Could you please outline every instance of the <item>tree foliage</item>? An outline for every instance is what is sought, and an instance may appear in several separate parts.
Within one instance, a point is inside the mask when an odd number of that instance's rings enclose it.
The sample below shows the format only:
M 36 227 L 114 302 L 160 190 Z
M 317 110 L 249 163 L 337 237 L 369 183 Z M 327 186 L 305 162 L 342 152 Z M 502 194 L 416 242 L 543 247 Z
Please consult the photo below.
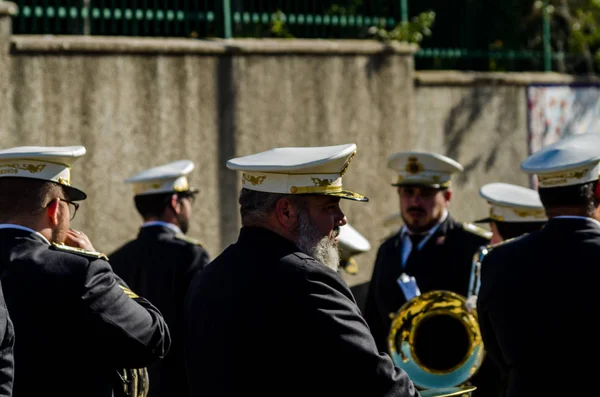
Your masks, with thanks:
M 432 31 L 431 29 L 434 23 L 436 15 L 434 11 L 426 11 L 428 12 L 423 12 L 414 17 L 409 21 L 399 23 L 392 29 L 386 29 L 385 25 L 374 26 L 369 29 L 369 33 L 372 37 L 384 42 L 395 41 L 400 41 L 418 44 L 422 42 L 424 38 L 432 35 Z

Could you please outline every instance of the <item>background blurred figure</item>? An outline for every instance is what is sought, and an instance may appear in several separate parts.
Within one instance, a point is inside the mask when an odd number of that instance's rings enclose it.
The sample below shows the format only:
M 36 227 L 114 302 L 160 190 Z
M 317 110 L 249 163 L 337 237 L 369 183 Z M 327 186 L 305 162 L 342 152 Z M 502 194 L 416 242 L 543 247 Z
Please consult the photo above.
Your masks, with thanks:
M 122 394 L 124 385 L 117 376 L 117 370 L 145 367 L 163 358 L 171 345 L 168 328 L 159 311 L 146 300 L 137 295 L 113 272 L 104 255 L 94 251 L 91 243 L 84 233 L 68 228 L 79 206 L 77 202 L 86 199 L 86 194 L 70 184 L 71 164 L 86 153 L 84 146 L 63 147 L 19 147 L 0 151 L 0 260 L 5 298 L 15 329 L 15 396 L 40 396 L 44 395 L 106 397 Z
M 600 353 L 600 344 L 593 314 L 597 309 L 597 283 L 600 276 L 598 261 L 600 254 L 600 191 L 598 187 L 598 177 L 600 173 L 600 134 L 588 133 L 568 137 L 545 147 L 524 160 L 520 166 L 525 172 L 537 175 L 539 183 L 539 196 L 549 219 L 542 229 L 493 248 L 484 258 L 481 265 L 481 286 L 478 297 L 477 306 L 482 335 L 487 353 L 498 365 L 507 377 L 507 397 L 534 395 L 554 396 L 595 394 L 597 389 L 593 381 L 597 375 L 596 367 L 583 364 Z M 567 360 L 560 354 L 568 354 Z
M 462 171 L 462 166 L 452 159 L 435 153 L 417 152 L 400 152 L 391 156 L 388 161 L 388 167 L 398 172 L 398 181 L 392 185 L 397 187 L 401 214 L 404 224 L 399 232 L 387 239 L 379 248 L 369 288 L 365 310 L 365 317 L 375 338 L 379 350 L 388 352 L 388 338 L 391 322 L 390 314 L 395 312 L 407 301 L 397 281 L 402 273 L 415 277 L 421 293 L 441 289 L 448 290 L 465 296 L 467 293 L 473 256 L 480 246 L 489 243 L 488 232 L 472 224 L 461 223 L 453 219 L 449 213 L 448 208 L 452 198 L 451 175 Z M 444 351 L 436 351 L 430 353 L 443 360 Z
M 399 198 L 401 216 L 404 224 L 398 232 L 381 244 L 376 259 L 365 306 L 365 317 L 375 338 L 380 351 L 390 352 L 388 344 L 392 317 L 404 304 L 416 295 L 410 291 L 427 292 L 437 290 L 451 291 L 465 297 L 468 292 L 473 256 L 481 246 L 489 243 L 489 233 L 476 225 L 456 221 L 450 214 L 448 208 L 452 198 L 451 175 L 462 171 L 463 167 L 453 159 L 434 153 L 409 151 L 396 153 L 388 158 L 388 167 L 399 173 L 396 185 Z M 434 325 L 419 328 L 419 347 L 413 346 L 419 352 L 417 359 L 427 367 L 428 371 L 449 372 L 461 363 L 467 352 L 464 327 L 446 316 L 437 316 Z M 402 280 L 410 280 L 411 275 L 415 279 L 407 283 Z
M 186 334 L 186 364 L 192 395 L 200 397 L 247 395 L 300 397 L 353 396 L 418 396 L 405 371 L 395 368 L 389 356 L 379 354 L 373 339 L 348 287 L 338 273 L 340 258 L 337 244 L 340 228 L 347 223 L 339 204 L 341 199 L 368 201 L 365 196 L 343 189 L 342 177 L 356 152 L 356 144 L 322 147 L 279 148 L 227 161 L 227 167 L 241 172 L 242 188 L 239 198 L 242 226 L 238 240 L 227 248 L 200 274 L 195 277 L 187 299 Z M 352 372 L 352 382 L 340 381 L 348 376 L 349 367 Z
M 531 189 L 516 185 L 503 183 L 490 183 L 480 187 L 480 195 L 489 203 L 489 217 L 477 220 L 473 223 L 488 223 L 493 234 L 490 243 L 491 245 L 538 230 L 546 223 L 547 219 L 543 205 L 536 190 Z
M 356 261 L 355 256 L 359 255 L 370 250 L 371 246 L 368 240 L 352 226 L 348 223 L 340 227 L 340 231 L 338 237 L 338 247 L 340 255 L 340 268 L 352 275 L 357 274 L 358 270 L 358 264 Z
M 358 264 L 355 257 L 362 253 L 367 252 L 371 249 L 371 244 L 364 236 L 348 223 L 340 227 L 340 232 L 338 238 L 338 246 L 340 254 L 340 268 L 352 275 L 358 274 L 359 269 Z M 365 283 L 350 289 L 355 298 L 357 305 L 362 312 L 364 309 L 364 302 L 366 299 L 367 288 L 368 284 Z
M 193 276 L 208 264 L 209 256 L 198 241 L 186 236 L 192 214 L 192 204 L 198 189 L 189 186 L 188 175 L 194 168 L 194 164 L 188 160 L 181 160 L 145 170 L 125 181 L 133 186 L 135 205 L 144 222 L 141 227 L 137 238 L 125 244 L 110 255 L 110 261 L 114 271 L 126 281 L 129 285 L 156 305 L 163 315 L 170 329 L 172 338 L 172 347 L 165 358 L 149 368 L 150 384 L 149 397 L 185 396 L 189 395 L 184 365 L 183 320 L 184 299 Z

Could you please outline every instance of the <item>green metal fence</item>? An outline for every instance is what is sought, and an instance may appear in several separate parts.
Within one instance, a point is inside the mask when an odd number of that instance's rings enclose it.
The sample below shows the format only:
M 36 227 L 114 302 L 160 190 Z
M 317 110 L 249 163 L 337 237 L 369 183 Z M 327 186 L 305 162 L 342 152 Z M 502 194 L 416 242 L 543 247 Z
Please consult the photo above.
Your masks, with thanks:
M 333 38 L 364 37 L 369 26 L 382 23 L 391 27 L 400 20 L 400 1 L 396 7 L 389 6 L 387 1 L 373 1 L 371 5 L 358 5 L 356 0 L 318 1 L 286 1 L 186 0 L 161 1 L 143 0 L 66 0 L 16 0 L 19 10 L 14 20 L 14 30 L 16 34 L 69 34 L 210 37 L 263 37 L 267 36 L 286 37 L 326 37 Z
M 364 38 L 368 37 L 368 28 L 374 25 L 381 25 L 391 28 L 401 21 L 407 21 L 409 17 L 409 6 L 416 10 L 429 6 L 440 7 L 447 25 L 440 24 L 442 31 L 434 29 L 434 36 L 444 39 L 431 49 L 425 40 L 423 47 L 416 55 L 417 68 L 444 68 L 484 70 L 498 66 L 507 70 L 550 70 L 552 58 L 558 56 L 550 52 L 549 41 L 550 33 L 548 23 L 544 23 L 544 45 L 542 51 L 493 50 L 482 48 L 473 39 L 474 33 L 468 25 L 469 21 L 476 20 L 471 13 L 451 14 L 461 9 L 459 2 L 467 3 L 472 0 L 446 0 L 442 3 L 425 0 L 385 0 L 158 0 L 16 0 L 19 10 L 14 19 L 14 34 L 109 35 L 175 37 L 224 37 Z M 465 23 L 457 23 L 461 17 Z M 475 26 L 480 32 L 482 26 Z

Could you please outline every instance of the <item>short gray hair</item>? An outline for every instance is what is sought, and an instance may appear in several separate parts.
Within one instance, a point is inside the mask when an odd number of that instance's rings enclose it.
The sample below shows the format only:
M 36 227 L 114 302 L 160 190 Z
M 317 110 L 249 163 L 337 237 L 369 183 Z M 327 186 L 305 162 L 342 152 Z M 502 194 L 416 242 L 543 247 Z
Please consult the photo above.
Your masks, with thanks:
M 285 198 L 289 200 L 301 209 L 304 209 L 304 198 L 298 195 L 275 193 L 261 192 L 242 188 L 239 197 L 238 201 L 240 205 L 240 212 L 242 220 L 242 224 L 245 226 L 256 224 L 260 224 L 266 221 L 266 219 L 274 210 L 277 202 L 281 199 Z

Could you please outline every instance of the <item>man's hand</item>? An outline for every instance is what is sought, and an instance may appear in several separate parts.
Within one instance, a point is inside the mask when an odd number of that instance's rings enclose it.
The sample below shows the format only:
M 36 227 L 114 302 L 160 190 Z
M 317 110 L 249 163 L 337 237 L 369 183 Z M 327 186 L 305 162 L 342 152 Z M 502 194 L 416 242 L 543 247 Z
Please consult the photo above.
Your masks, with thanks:
M 73 229 L 69 229 L 66 237 L 64 243 L 66 245 L 77 248 L 81 248 L 90 251 L 95 251 L 94 247 L 87 236 L 83 232 Z

